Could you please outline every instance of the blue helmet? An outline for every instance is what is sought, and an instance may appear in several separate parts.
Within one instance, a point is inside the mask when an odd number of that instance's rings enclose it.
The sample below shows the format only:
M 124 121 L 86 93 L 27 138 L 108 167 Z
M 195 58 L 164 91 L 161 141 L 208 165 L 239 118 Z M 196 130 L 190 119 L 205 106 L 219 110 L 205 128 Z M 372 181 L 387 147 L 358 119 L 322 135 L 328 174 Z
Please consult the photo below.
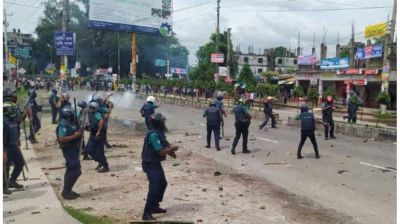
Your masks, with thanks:
M 82 100 L 80 100 L 77 105 L 82 109 L 83 109 L 87 108 L 87 104 L 86 101 Z
M 54 87 L 51 91 L 52 93 L 57 94 L 57 91 Z
M 71 107 L 67 106 L 65 108 L 64 106 L 62 110 L 61 111 L 61 118 L 63 119 L 67 119 L 74 118 L 74 113 Z
M 89 108 L 89 112 L 94 112 L 98 111 L 99 107 L 100 107 L 98 103 L 96 102 L 90 102 L 88 108 Z
M 104 102 L 103 98 L 102 97 L 102 96 L 95 94 L 92 96 L 91 102 L 96 102 L 100 105 L 102 105 Z
M 300 108 L 301 112 L 308 112 L 308 108 L 307 104 L 303 104 L 303 106 L 302 104 Z

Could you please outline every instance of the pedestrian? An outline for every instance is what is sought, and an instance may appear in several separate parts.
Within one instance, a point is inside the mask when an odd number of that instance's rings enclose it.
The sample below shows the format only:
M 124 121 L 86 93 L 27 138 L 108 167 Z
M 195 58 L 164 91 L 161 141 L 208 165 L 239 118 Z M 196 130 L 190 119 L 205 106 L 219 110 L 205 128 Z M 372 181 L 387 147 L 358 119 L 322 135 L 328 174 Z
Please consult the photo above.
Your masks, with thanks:
M 49 99 L 49 103 L 51 107 L 52 120 L 52 124 L 56 124 L 58 122 L 56 121 L 58 112 L 57 109 L 57 104 L 59 99 L 57 95 L 57 90 L 53 88 L 51 91 L 51 93 Z
M 161 106 L 160 102 L 158 99 L 158 104 L 155 104 L 155 97 L 153 96 L 148 96 L 146 101 L 147 101 L 142 107 L 140 111 L 142 117 L 144 117 L 146 126 L 147 126 L 148 130 L 151 130 L 150 116 L 155 113 L 155 109 Z
M 221 110 L 217 107 L 215 102 L 211 101 L 208 108 L 204 111 L 203 117 L 206 117 L 207 121 L 207 143 L 206 148 L 210 148 L 211 138 L 211 134 L 213 131 L 214 135 L 215 145 L 217 151 L 220 151 L 219 141 L 220 139 L 220 125 L 222 118 L 222 114 Z
M 357 96 L 357 94 L 352 91 L 350 93 L 350 98 L 348 102 L 348 106 L 347 110 L 348 114 L 347 119 L 348 119 L 348 123 L 356 123 L 357 119 L 357 111 L 359 106 L 361 106 L 361 102 L 359 100 Z
M 68 100 L 70 100 L 70 96 L 68 92 L 63 92 L 61 95 L 61 99 L 59 101 L 57 106 L 59 114 L 59 122 L 61 119 L 61 112 L 64 107 L 71 107 L 72 109 L 72 105 L 70 101 Z
M 71 107 L 63 107 L 61 114 L 61 119 L 58 125 L 56 130 L 57 138 L 59 145 L 62 150 L 63 156 L 66 162 L 66 168 L 64 178 L 64 184 L 62 192 L 62 197 L 67 200 L 71 200 L 76 198 L 80 196 L 80 195 L 72 190 L 72 189 L 79 177 L 82 173 L 81 170 L 79 150 L 82 133 L 83 130 L 79 129 L 76 122 L 77 118 L 75 117 L 74 112 Z
M 302 159 L 301 151 L 304 144 L 307 138 L 309 138 L 313 145 L 315 154 L 315 158 L 318 159 L 320 158 L 318 150 L 318 147 L 315 136 L 315 121 L 314 116 L 312 113 L 308 112 L 308 108 L 306 104 L 304 104 L 300 107 L 301 113 L 296 118 L 296 120 L 301 120 L 301 139 L 298 148 L 297 155 L 297 159 Z
M 242 98 L 241 97 L 238 101 L 239 104 L 234 108 L 235 118 L 235 126 L 236 132 L 231 151 L 232 155 L 236 154 L 235 149 L 241 136 L 243 136 L 242 145 L 243 143 L 242 147 L 243 153 L 250 153 L 250 150 L 248 150 L 247 145 L 248 140 L 249 128 L 251 121 L 251 116 Z
M 3 102 L 3 153 L 6 152 L 7 156 L 7 160 L 5 174 L 8 181 L 8 188 L 23 188 L 23 185 L 18 184 L 17 180 L 23 169 L 25 162 L 22 154 L 20 148 L 20 132 L 17 119 L 17 108 L 15 104 L 9 100 Z M 9 178 L 10 167 L 13 162 L 14 168 L 11 174 L 11 177 Z M 11 192 L 6 191 L 7 194 Z M 4 98 L 4 92 L 3 95 Z
M 109 165 L 106 158 L 105 153 L 104 147 L 105 143 L 105 123 L 103 115 L 100 111 L 100 105 L 96 102 L 90 102 L 88 110 L 89 126 L 90 135 L 88 143 L 85 148 L 85 150 L 99 165 L 94 169 L 101 173 L 109 172 Z
M 329 95 L 323 103 L 322 106 L 322 115 L 323 123 L 325 130 L 325 140 L 328 140 L 328 133 L 329 131 L 330 138 L 334 139 L 336 138 L 334 135 L 334 130 L 333 111 L 335 107 L 336 109 L 336 106 L 333 106 L 333 97 Z
M 30 124 L 30 133 L 28 137 L 28 140 L 33 144 L 38 143 L 37 139 L 36 139 L 35 135 L 41 128 L 41 123 L 38 114 L 41 110 L 41 106 L 39 106 L 36 100 L 37 95 L 35 90 L 31 90 L 28 94 L 29 99 L 28 100 L 26 111 L 29 118 Z
M 176 158 L 175 152 L 178 150 L 178 146 L 169 144 L 166 138 L 165 133 L 166 129 L 165 124 L 166 118 L 160 113 L 152 114 L 150 120 L 152 129 L 146 133 L 144 141 L 142 153 L 142 167 L 146 175 L 149 182 L 149 189 L 142 219 L 145 220 L 156 220 L 151 214 L 166 213 L 167 210 L 160 208 L 160 201 L 161 203 L 167 186 L 167 182 L 161 162 L 165 160 L 167 155 Z
M 288 93 L 286 89 L 285 89 L 283 93 L 284 103 L 286 106 L 288 98 Z
M 271 128 L 276 128 L 276 122 L 275 117 L 273 113 L 273 104 L 272 106 L 273 97 L 269 96 L 268 96 L 266 101 L 264 101 L 264 109 L 263 111 L 265 115 L 265 119 L 264 121 L 259 127 L 260 130 L 264 128 L 268 123 L 270 118 L 271 118 Z

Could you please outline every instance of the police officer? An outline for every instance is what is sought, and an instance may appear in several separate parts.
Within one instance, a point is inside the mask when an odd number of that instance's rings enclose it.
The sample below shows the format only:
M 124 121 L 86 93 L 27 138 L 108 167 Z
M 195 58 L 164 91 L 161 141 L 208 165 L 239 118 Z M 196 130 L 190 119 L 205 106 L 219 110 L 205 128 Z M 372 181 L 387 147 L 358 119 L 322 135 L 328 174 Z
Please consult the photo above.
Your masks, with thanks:
M 248 150 L 247 146 L 249 129 L 251 117 L 247 108 L 244 104 L 244 101 L 241 97 L 238 101 L 239 104 L 234 108 L 235 120 L 235 124 L 236 132 L 231 151 L 232 155 L 236 154 L 235 149 L 242 134 L 243 138 L 243 143 L 242 147 L 243 153 L 250 153 L 250 150 Z
M 204 111 L 203 117 L 207 117 L 207 143 L 206 148 L 210 148 L 211 136 L 211 132 L 215 133 L 214 134 L 215 146 L 218 152 L 219 151 L 220 151 L 219 143 L 220 137 L 220 125 L 222 118 L 222 114 L 221 110 L 217 107 L 215 102 L 211 101 L 208 108 Z
M 260 130 L 264 128 L 264 126 L 268 124 L 270 117 L 272 122 L 271 124 L 271 128 L 276 128 L 276 124 L 275 117 L 273 113 L 273 107 L 272 103 L 273 97 L 270 97 L 270 95 L 264 103 L 264 109 L 263 111 L 265 115 L 265 119 L 264 121 L 259 127 Z
M 64 185 L 62 193 L 63 198 L 67 200 L 71 200 L 76 198 L 80 196 L 80 195 L 72 190 L 74 185 L 81 174 L 81 167 L 79 159 L 79 145 L 82 133 L 78 128 L 76 124 L 76 119 L 74 115 L 74 112 L 71 107 L 63 107 L 61 114 L 61 119 L 58 125 L 56 130 L 57 138 L 59 144 L 66 162 L 66 169 L 64 179 Z
M 165 124 L 166 118 L 161 113 L 158 113 L 151 115 L 150 120 L 152 129 L 146 133 L 144 141 L 142 153 L 142 167 L 147 176 L 149 183 L 149 189 L 142 219 L 145 220 L 156 220 L 151 214 L 162 213 L 166 213 L 167 211 L 161 208 L 159 203 L 162 202 L 167 183 L 161 162 L 166 159 L 166 156 L 169 155 L 174 158 L 176 158 L 175 150 L 176 152 L 178 150 L 178 146 L 169 144 L 164 133 L 166 129 Z
M 301 151 L 304 144 L 307 138 L 309 138 L 313 145 L 316 159 L 320 158 L 318 150 L 318 148 L 315 136 L 315 121 L 314 116 L 312 113 L 308 112 L 308 108 L 306 104 L 303 104 L 300 109 L 301 109 L 301 114 L 296 117 L 297 120 L 301 120 L 301 140 L 298 147 L 297 155 L 297 159 L 302 159 Z
M 87 152 L 98 164 L 96 170 L 101 173 L 109 172 L 109 166 L 105 154 L 104 146 L 105 142 L 105 123 L 103 115 L 100 111 L 100 105 L 96 102 L 90 102 L 88 112 L 89 124 L 89 128 L 90 134 L 89 141 L 85 148 L 85 152 Z
M 26 110 L 30 120 L 30 133 L 28 137 L 29 141 L 34 144 L 39 142 L 35 139 L 35 134 L 39 131 L 41 127 L 41 123 L 38 114 L 41 110 L 41 108 L 38 104 L 36 100 L 37 95 L 35 90 L 29 92 L 29 98 Z
M 333 109 L 337 107 L 333 106 L 333 97 L 331 96 L 327 96 L 327 99 L 323 102 L 322 107 L 322 113 L 323 117 L 322 117 L 325 130 L 325 140 L 328 140 L 328 131 L 329 133 L 331 138 L 334 139 L 335 139 L 334 132 L 334 127 L 333 114 Z
M 357 119 L 357 111 L 359 106 L 361 106 L 361 102 L 358 99 L 357 94 L 352 91 L 350 94 L 350 98 L 348 102 L 348 107 L 347 111 L 348 113 L 347 120 L 348 118 L 348 123 L 356 123 Z
M 50 97 L 49 98 L 49 102 L 51 107 L 52 119 L 52 124 L 56 124 L 57 123 L 56 118 L 57 120 L 57 113 L 58 115 L 57 106 L 58 100 L 59 100 L 57 95 L 57 91 L 54 87 L 51 91 Z
M 6 166 L 6 178 L 8 179 L 10 168 L 11 163 L 14 163 L 14 168 L 11 174 L 11 176 L 8 182 L 8 188 L 22 188 L 24 187 L 16 182 L 16 181 L 22 171 L 23 167 L 25 163 L 23 156 L 20 150 L 20 133 L 18 124 L 17 119 L 17 106 L 12 102 L 8 101 L 3 103 L 3 148 L 5 149 L 8 158 Z
M 87 124 L 84 124 L 89 121 L 84 118 L 86 115 L 87 117 L 87 111 L 88 105 L 85 100 L 80 100 L 77 105 L 80 109 L 78 117 L 80 126 L 80 129 L 84 128 L 86 125 Z M 83 160 L 91 160 L 91 159 L 85 149 L 85 142 L 83 138 L 82 141 L 82 152 L 81 152 L 83 156 Z M 84 137 L 82 132 L 82 138 Z M 85 120 L 85 123 L 84 122 Z
M 153 96 L 148 96 L 146 101 L 147 101 L 142 107 L 140 111 L 141 115 L 141 116 L 145 118 L 145 122 L 148 129 L 149 130 L 151 130 L 150 121 L 150 116 L 155 113 L 155 109 L 159 107 L 160 106 L 160 102 L 158 100 L 158 104 L 155 104 L 155 97 Z
M 64 107 L 71 107 L 72 109 L 72 105 L 70 101 L 69 103 L 70 97 L 69 93 L 65 92 L 64 91 L 61 95 L 61 99 L 59 100 L 58 105 L 57 105 L 60 116 L 59 114 L 59 122 L 61 119 L 61 112 Z

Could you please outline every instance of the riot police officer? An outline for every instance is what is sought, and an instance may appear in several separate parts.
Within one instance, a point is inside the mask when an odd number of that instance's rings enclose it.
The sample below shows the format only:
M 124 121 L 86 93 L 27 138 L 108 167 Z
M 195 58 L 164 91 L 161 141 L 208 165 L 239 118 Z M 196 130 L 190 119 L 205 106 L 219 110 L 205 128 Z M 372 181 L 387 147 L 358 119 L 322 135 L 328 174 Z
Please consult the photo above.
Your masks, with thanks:
M 167 155 L 176 158 L 175 150 L 176 152 L 178 150 L 178 146 L 169 144 L 164 133 L 166 129 L 165 124 L 166 119 L 161 113 L 158 113 L 151 115 L 150 120 L 152 129 L 146 133 L 144 141 L 142 153 L 142 167 L 147 176 L 149 183 L 149 189 L 142 219 L 145 220 L 156 220 L 151 214 L 160 213 L 168 212 L 164 209 L 160 208 L 160 202 L 162 202 L 167 183 L 161 162 L 165 160 Z
M 215 133 L 214 134 L 215 146 L 218 152 L 219 151 L 220 151 L 219 143 L 220 137 L 220 125 L 222 118 L 222 114 L 221 110 L 217 107 L 215 102 L 211 101 L 208 108 L 204 111 L 203 117 L 207 117 L 207 143 L 206 148 L 210 148 L 211 136 L 211 132 Z
M 105 154 L 104 146 L 105 142 L 105 123 L 103 115 L 100 111 L 100 105 L 96 102 L 90 102 L 88 112 L 89 124 L 89 128 L 90 134 L 89 141 L 85 148 L 85 152 L 87 152 L 98 164 L 96 170 L 101 173 L 108 172 L 109 170 L 109 166 Z
M 20 133 L 17 118 L 17 106 L 12 102 L 8 101 L 3 103 L 3 147 L 7 154 L 8 159 L 6 165 L 6 178 L 8 179 L 9 172 L 11 163 L 14 163 L 14 168 L 9 179 L 8 184 L 8 188 L 23 188 L 23 186 L 17 183 L 17 179 L 21 173 L 25 162 L 22 154 L 20 148 Z
M 39 106 L 36 100 L 37 95 L 35 90 L 29 92 L 29 98 L 26 110 L 30 120 L 30 133 L 28 137 L 28 138 L 33 144 L 38 143 L 36 139 L 35 134 L 40 130 L 41 126 L 41 123 L 38 114 L 41 110 L 41 106 Z
M 306 104 L 303 104 L 300 109 L 301 110 L 301 114 L 296 117 L 297 120 L 301 120 L 301 140 L 298 147 L 297 155 L 297 159 L 302 159 L 301 151 L 304 144 L 307 138 L 309 138 L 313 145 L 316 159 L 320 158 L 318 150 L 318 148 L 315 136 L 315 121 L 314 116 L 312 113 L 308 112 L 308 108 Z
M 244 100 L 242 98 L 238 100 L 239 104 L 234 108 L 235 120 L 235 126 L 236 132 L 231 151 L 232 155 L 236 154 L 235 149 L 241 136 L 243 136 L 243 143 L 242 147 L 243 153 L 250 153 L 250 150 L 248 150 L 247 145 L 248 140 L 249 128 L 251 121 L 251 116 L 247 108 L 244 104 Z
M 56 124 L 57 123 L 56 118 L 57 120 L 57 113 L 58 115 L 57 106 L 58 100 L 57 91 L 54 87 L 51 91 L 50 98 L 49 96 L 49 101 L 51 108 L 52 120 L 52 124 Z
M 86 126 L 86 122 L 88 122 L 88 120 L 86 120 L 85 116 L 87 116 L 87 111 L 88 105 L 85 100 L 80 100 L 77 105 L 80 109 L 78 117 L 79 123 L 80 124 L 81 124 L 80 128 L 82 129 L 83 128 Z M 82 131 L 82 150 L 83 160 L 91 160 L 91 159 L 85 149 L 84 133 Z
M 158 104 L 155 104 L 155 97 L 153 96 L 148 96 L 146 101 L 147 101 L 142 107 L 140 111 L 141 115 L 145 118 L 145 122 L 148 129 L 149 130 L 151 130 L 150 121 L 150 116 L 155 113 L 155 109 L 159 107 L 160 105 L 159 101 Z
M 64 179 L 64 185 L 62 193 L 63 198 L 69 200 L 75 199 L 80 196 L 80 195 L 72 190 L 74 185 L 81 174 L 81 167 L 79 159 L 79 144 L 81 139 L 82 131 L 78 129 L 76 123 L 76 119 L 73 111 L 71 107 L 65 107 L 61 110 L 61 119 L 56 129 L 57 139 L 63 154 L 64 158 L 66 162 L 66 169 Z
M 71 107 L 72 109 L 72 105 L 70 101 L 69 103 L 70 97 L 69 93 L 65 92 L 64 91 L 61 95 L 61 98 L 58 103 L 57 108 L 58 106 L 59 116 L 59 122 L 61 119 L 61 112 L 64 107 Z
M 334 135 L 334 128 L 333 113 L 333 109 L 337 107 L 333 106 L 333 97 L 331 96 L 327 96 L 327 99 L 323 102 L 322 107 L 322 113 L 323 117 L 322 117 L 325 130 L 325 140 L 328 140 L 328 133 L 329 131 L 330 138 L 334 139 L 336 138 Z

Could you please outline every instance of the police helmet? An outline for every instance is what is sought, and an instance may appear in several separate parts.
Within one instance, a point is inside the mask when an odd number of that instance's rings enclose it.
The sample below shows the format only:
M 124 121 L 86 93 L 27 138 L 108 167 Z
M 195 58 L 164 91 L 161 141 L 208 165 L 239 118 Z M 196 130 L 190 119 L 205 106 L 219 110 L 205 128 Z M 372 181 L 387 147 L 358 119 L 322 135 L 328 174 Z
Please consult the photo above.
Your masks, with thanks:
M 308 112 L 308 108 L 307 104 L 302 104 L 300 108 L 301 112 Z
M 220 101 L 222 101 L 224 97 L 222 96 L 218 96 L 216 99 Z
M 89 112 L 94 112 L 98 111 L 99 107 L 99 104 L 96 102 L 90 102 L 88 108 L 89 108 Z
M 164 116 L 160 113 L 155 113 L 150 116 L 150 121 L 153 126 L 153 127 L 158 128 L 163 128 L 165 127 L 165 123 L 166 119 L 165 116 Z
M 88 106 L 87 105 L 86 101 L 82 100 L 80 100 L 77 105 L 81 108 L 84 109 Z
M 14 103 L 10 102 L 5 102 L 3 105 L 3 115 L 7 117 L 15 117 L 16 115 L 16 105 Z
M 155 100 L 155 97 L 153 96 L 148 96 L 147 98 L 147 102 L 153 102 L 154 104 Z
M 95 94 L 92 96 L 92 98 L 91 102 L 96 102 L 100 105 L 102 105 L 104 101 L 102 96 Z
M 216 106 L 216 101 L 215 101 L 211 99 L 207 102 L 209 102 L 209 106 Z
M 51 91 L 52 93 L 57 94 L 57 91 L 54 87 Z
M 61 111 L 61 117 L 62 119 L 66 119 L 73 118 L 74 117 L 74 113 L 71 107 L 67 106 L 65 107 L 63 107 Z
M 69 93 L 67 92 L 63 92 L 61 95 L 63 99 L 68 101 L 70 97 Z

